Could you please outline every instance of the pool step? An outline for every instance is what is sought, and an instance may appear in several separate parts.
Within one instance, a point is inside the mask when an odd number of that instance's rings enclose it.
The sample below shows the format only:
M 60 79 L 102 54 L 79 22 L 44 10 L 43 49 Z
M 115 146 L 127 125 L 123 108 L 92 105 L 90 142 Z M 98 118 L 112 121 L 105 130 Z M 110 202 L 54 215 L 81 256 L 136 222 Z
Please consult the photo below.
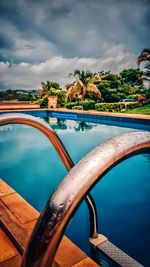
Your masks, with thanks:
M 104 235 L 100 234 L 99 234 L 97 238 L 90 238 L 89 242 L 93 245 L 108 257 L 120 266 L 123 267 L 143 267 L 143 265 L 142 265 L 135 260 L 131 257 L 125 253 L 120 249 L 108 240 Z
M 20 267 L 22 259 L 22 255 L 25 248 L 30 237 L 33 228 L 40 214 L 27 202 L 17 193 L 0 178 L 0 267 Z M 57 251 L 53 265 L 53 267 L 98 267 L 98 265 L 91 259 L 80 249 L 71 241 L 65 236 L 64 236 L 61 242 Z

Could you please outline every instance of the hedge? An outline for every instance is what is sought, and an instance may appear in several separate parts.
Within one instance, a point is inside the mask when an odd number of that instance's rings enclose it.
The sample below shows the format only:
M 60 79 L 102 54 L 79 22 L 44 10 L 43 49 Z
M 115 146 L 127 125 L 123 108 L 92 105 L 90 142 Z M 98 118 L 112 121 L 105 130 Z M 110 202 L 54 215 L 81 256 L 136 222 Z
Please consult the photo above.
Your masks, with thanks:
M 83 110 L 83 106 L 74 106 L 73 105 L 72 110 Z
M 80 105 L 82 105 L 84 110 L 91 110 L 95 109 L 95 104 L 97 103 L 93 100 L 91 101 L 82 101 L 81 100 Z
M 95 103 L 97 103 L 93 100 L 91 101 L 82 101 L 70 102 L 66 104 L 66 108 L 71 109 L 73 109 L 73 107 L 82 106 L 84 111 L 85 110 L 95 109 Z
M 138 106 L 140 105 L 136 102 L 134 103 L 99 103 L 95 104 L 95 110 L 99 111 L 112 112 L 119 112 L 129 110 Z

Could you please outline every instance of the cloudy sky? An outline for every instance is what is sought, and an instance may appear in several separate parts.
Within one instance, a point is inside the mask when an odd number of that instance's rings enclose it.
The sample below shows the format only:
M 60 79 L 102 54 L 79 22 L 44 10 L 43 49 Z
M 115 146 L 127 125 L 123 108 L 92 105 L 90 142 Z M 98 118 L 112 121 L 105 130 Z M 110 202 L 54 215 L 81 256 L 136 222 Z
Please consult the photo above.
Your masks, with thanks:
M 142 49 L 150 46 L 150 32 L 149 28 L 150 22 L 150 2 L 147 0 L 42 0 L 0 0 L 0 89 L 4 89 L 8 88 L 17 89 L 21 88 L 26 89 L 36 89 L 40 87 L 41 81 L 54 80 L 58 82 L 62 85 L 71 81 L 67 75 L 75 69 L 81 69 L 94 71 L 101 70 L 109 70 L 117 72 L 125 68 L 136 67 L 136 59 Z

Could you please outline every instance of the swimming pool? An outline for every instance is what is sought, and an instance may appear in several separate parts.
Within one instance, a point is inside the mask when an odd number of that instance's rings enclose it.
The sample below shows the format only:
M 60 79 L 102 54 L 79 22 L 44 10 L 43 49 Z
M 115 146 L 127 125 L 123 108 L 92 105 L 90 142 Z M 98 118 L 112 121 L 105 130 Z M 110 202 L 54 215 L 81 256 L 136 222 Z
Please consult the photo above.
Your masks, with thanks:
M 149 164 L 150 158 L 149 154 L 145 154 L 135 156 L 123 162 L 108 173 L 96 187 L 91 192 L 94 197 L 98 206 L 99 214 L 100 232 L 105 234 L 114 243 L 140 262 L 147 266 L 149 261 L 149 239 L 150 235 L 149 230 L 150 216 L 149 208 L 150 200 L 149 195 L 150 191 L 150 187 L 148 182 L 150 166 Z M 34 129 L 26 126 L 15 125 L 1 126 L 0 139 L 0 149 L 1 157 L 0 176 L 12 186 L 37 209 L 41 210 L 50 194 L 60 182 L 67 172 L 49 142 L 41 133 Z M 47 122 L 55 129 L 69 152 L 74 162 L 78 162 L 84 155 L 97 145 L 112 137 L 125 132 L 134 131 L 136 129 L 111 125 L 91 123 L 86 123 L 78 121 L 50 118 L 46 118 Z M 89 228 L 88 212 L 85 203 L 84 202 L 71 222 L 67 231 L 67 235 L 79 246 L 90 255 L 90 248 L 88 244 Z

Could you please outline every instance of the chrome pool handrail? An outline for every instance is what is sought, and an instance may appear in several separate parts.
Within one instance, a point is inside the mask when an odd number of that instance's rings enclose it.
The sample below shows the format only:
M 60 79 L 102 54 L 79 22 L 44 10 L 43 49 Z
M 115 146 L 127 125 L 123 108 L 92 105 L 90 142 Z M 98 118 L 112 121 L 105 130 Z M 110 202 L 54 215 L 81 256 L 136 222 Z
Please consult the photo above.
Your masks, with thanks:
M 48 267 L 52 265 L 56 252 L 65 230 L 72 216 L 83 199 L 93 187 L 102 177 L 107 171 L 124 159 L 136 153 L 142 152 L 150 149 L 150 132 L 130 132 L 116 137 L 108 141 L 97 147 L 83 158 L 82 160 L 73 167 L 60 184 L 57 189 L 48 201 L 40 216 L 39 220 L 34 229 L 23 258 L 22 267 L 34 266 L 43 267 Z

